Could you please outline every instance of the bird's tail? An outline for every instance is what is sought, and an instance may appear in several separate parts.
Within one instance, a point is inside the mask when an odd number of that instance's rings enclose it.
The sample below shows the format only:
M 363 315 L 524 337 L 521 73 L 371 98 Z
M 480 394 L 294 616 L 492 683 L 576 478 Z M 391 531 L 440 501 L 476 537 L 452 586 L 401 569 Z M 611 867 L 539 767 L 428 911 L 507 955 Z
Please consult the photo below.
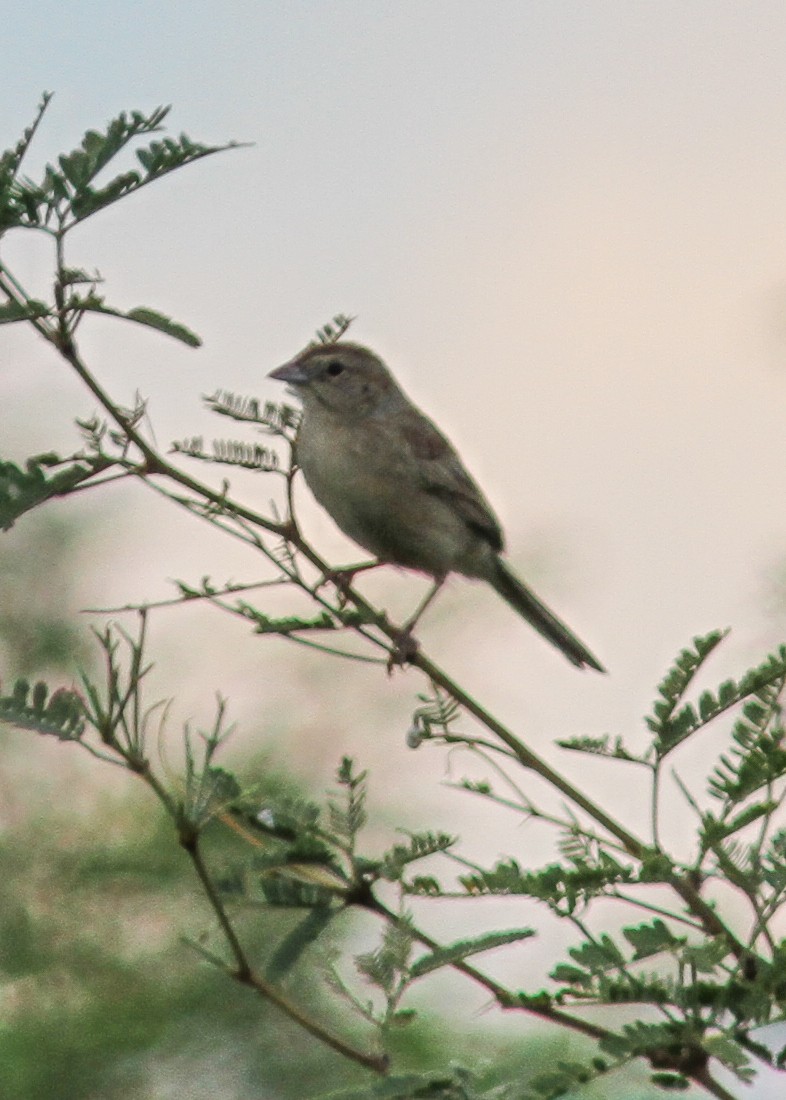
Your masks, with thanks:
M 502 559 L 497 558 L 490 582 L 498 593 L 508 603 L 545 638 L 560 650 L 570 662 L 580 668 L 589 667 L 601 672 L 606 671 L 597 659 L 579 639 L 511 572 Z

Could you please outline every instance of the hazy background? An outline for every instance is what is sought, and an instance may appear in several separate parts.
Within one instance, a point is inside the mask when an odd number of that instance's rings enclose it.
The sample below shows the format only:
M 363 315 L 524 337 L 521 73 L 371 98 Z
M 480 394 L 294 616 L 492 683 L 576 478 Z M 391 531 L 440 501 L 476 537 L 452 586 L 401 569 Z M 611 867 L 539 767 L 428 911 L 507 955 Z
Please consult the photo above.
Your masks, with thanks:
M 206 342 L 199 352 L 117 323 L 86 322 L 81 350 L 119 401 L 145 394 L 159 444 L 195 433 L 222 436 L 227 426 L 200 411 L 200 395 L 220 387 L 278 400 L 282 391 L 264 375 L 302 346 L 338 310 L 358 316 L 351 334 L 383 354 L 414 399 L 448 431 L 503 518 L 511 561 L 609 666 L 609 678 L 575 672 L 489 592 L 456 579 L 421 630 L 426 649 L 498 715 L 643 832 L 648 815 L 634 778 L 620 772 L 610 794 L 608 770 L 549 747 L 555 736 L 612 732 L 643 745 L 641 718 L 671 657 L 698 632 L 732 626 L 714 678 L 739 673 L 786 633 L 779 593 L 785 541 L 783 430 L 786 401 L 786 7 L 780 3 L 477 2 L 81 3 L 4 12 L 1 145 L 15 141 L 45 88 L 56 93 L 27 169 L 33 170 L 121 110 L 174 103 L 169 125 L 199 141 L 256 143 L 192 167 L 89 222 L 73 239 L 70 263 L 100 268 L 115 306 L 151 305 L 195 328 Z M 372 768 L 379 806 L 407 803 L 408 825 L 438 822 L 448 828 L 491 820 L 486 809 L 439 788 L 446 759 L 425 749 L 414 759 L 402 743 L 419 679 L 335 665 L 276 641 L 252 639 L 241 626 L 189 608 L 159 617 L 152 632 L 162 680 L 186 716 L 207 714 L 217 688 L 229 694 L 246 743 L 269 743 L 274 756 L 321 790 L 345 751 Z M 71 601 L 74 609 L 166 596 L 170 577 L 252 580 L 259 564 L 137 487 L 67 505 L 68 513 L 96 523 Z M 17 460 L 44 448 L 73 449 L 72 416 L 90 413 L 93 403 L 53 354 L 24 331 L 3 332 L 2 457 Z M 357 556 L 302 491 L 302 515 L 315 544 L 337 563 Z M 33 289 L 46 287 L 51 262 L 42 242 L 15 239 L 7 255 Z M 363 582 L 404 616 L 420 595 L 421 582 L 402 574 Z M 232 481 L 259 508 L 274 490 L 259 477 Z M 717 748 L 706 734 L 695 760 Z

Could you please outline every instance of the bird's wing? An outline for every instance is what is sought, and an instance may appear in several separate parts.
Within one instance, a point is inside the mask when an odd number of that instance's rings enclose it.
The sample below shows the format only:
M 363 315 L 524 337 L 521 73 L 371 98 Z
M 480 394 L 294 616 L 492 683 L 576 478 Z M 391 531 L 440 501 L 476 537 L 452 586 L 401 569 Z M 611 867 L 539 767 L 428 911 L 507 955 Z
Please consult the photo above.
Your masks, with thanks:
M 412 410 L 413 415 L 406 418 L 401 425 L 402 434 L 417 461 L 422 487 L 425 491 L 449 502 L 463 518 L 467 525 L 484 539 L 498 552 L 503 549 L 503 538 L 500 524 L 478 486 L 465 469 L 454 449 L 437 427 L 420 412 Z

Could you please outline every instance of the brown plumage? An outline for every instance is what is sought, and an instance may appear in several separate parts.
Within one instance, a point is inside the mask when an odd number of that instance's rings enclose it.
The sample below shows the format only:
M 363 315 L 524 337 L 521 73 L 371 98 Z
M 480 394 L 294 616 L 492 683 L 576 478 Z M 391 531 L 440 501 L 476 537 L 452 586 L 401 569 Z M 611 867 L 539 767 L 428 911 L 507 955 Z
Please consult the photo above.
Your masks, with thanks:
M 315 497 L 348 536 L 381 561 L 428 573 L 440 585 L 451 571 L 487 581 L 515 610 L 577 666 L 605 670 L 578 638 L 513 574 L 502 559 L 503 537 L 499 522 L 479 487 L 467 472 L 453 447 L 436 426 L 410 402 L 380 358 L 368 349 L 354 343 L 342 342 L 311 347 L 287 364 L 271 372 L 271 377 L 287 382 L 303 403 L 303 416 L 297 439 L 296 458 Z

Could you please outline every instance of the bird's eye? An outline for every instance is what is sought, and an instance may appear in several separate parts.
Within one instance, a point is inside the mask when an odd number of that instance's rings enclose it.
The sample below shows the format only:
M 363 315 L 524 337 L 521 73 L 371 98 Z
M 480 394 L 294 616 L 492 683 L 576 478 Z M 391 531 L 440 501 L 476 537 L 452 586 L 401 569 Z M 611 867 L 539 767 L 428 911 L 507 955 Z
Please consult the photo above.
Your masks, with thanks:
M 336 377 L 344 371 L 344 365 L 338 360 L 333 359 L 327 364 L 326 371 L 329 376 Z

